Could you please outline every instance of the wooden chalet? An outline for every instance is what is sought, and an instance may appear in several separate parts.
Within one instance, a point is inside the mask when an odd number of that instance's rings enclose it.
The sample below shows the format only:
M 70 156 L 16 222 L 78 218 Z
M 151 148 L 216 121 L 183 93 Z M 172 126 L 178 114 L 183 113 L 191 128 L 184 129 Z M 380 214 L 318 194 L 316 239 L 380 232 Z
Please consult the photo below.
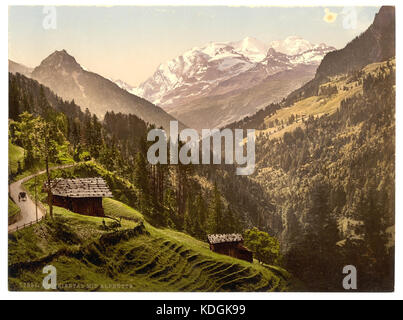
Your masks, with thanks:
M 251 263 L 253 262 L 253 253 L 248 249 L 244 245 L 244 240 L 241 234 L 217 234 L 213 235 L 208 235 L 208 242 L 210 245 L 210 250 L 217 253 L 222 254 L 243 260 L 247 261 Z
M 96 216 L 100 217 L 104 216 L 104 211 L 102 205 L 102 199 L 106 197 L 113 197 L 112 193 L 103 179 L 98 177 L 98 178 L 61 179 L 57 179 L 52 182 L 53 204 L 67 209 L 74 212 L 90 216 Z

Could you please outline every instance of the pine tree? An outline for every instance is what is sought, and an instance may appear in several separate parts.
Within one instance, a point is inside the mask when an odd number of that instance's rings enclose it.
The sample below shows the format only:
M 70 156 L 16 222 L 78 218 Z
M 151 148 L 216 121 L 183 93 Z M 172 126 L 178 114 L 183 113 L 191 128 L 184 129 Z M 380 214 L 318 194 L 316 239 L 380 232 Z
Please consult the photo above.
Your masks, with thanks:
M 34 129 L 31 135 L 33 150 L 35 157 L 44 161 L 45 165 L 46 181 L 46 188 L 48 195 L 49 216 L 53 219 L 53 190 L 52 190 L 55 186 L 56 181 L 52 180 L 49 164 L 57 159 L 58 150 L 57 146 L 58 144 L 54 137 L 57 135 L 57 130 L 55 126 L 51 123 L 44 121 L 39 117 L 34 119 Z
M 171 187 L 167 187 L 165 191 L 164 196 L 163 206 L 164 208 L 163 213 L 164 221 L 163 219 L 163 224 L 169 227 L 175 228 L 176 227 L 175 222 L 175 218 L 177 207 L 177 202 L 174 191 Z
M 228 206 L 225 212 L 225 219 L 224 217 L 225 222 L 223 226 L 223 233 L 229 234 L 230 233 L 236 233 L 241 231 L 240 228 L 239 222 L 236 217 L 234 213 L 231 209 L 230 206 Z
M 223 211 L 223 206 L 220 192 L 219 192 L 216 182 L 214 185 L 213 194 L 212 205 L 210 209 L 209 230 L 210 234 L 219 234 L 224 232 L 225 226 L 224 228 Z
M 184 221 L 184 230 L 189 234 L 193 236 L 194 236 L 195 232 L 194 232 L 196 221 L 196 213 L 190 196 L 188 196 L 186 202 L 186 207 Z
M 196 197 L 195 203 L 196 213 L 196 221 L 194 229 L 195 236 L 200 239 L 205 239 L 207 235 L 207 233 L 206 228 L 207 228 L 206 224 L 207 206 L 205 201 L 201 193 Z
M 150 199 L 147 164 L 144 157 L 142 153 L 138 152 L 136 156 L 135 162 L 134 175 L 134 185 L 138 188 L 139 192 L 139 196 L 138 203 L 140 210 L 144 213 L 148 213 L 150 208 L 149 207 Z
M 19 96 L 19 92 L 16 85 L 14 80 L 10 77 L 9 82 L 9 118 L 14 120 L 18 120 L 18 116 L 20 113 L 21 108 L 20 105 Z

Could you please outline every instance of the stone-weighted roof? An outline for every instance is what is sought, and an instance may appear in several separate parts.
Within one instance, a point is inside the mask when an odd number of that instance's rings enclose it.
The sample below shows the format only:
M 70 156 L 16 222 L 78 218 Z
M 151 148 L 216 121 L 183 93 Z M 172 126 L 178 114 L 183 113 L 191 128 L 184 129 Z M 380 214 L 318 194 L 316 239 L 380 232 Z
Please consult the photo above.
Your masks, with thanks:
M 105 197 L 113 197 L 112 193 L 108 187 L 104 179 L 97 177 L 99 178 L 89 178 L 67 179 L 55 179 L 52 183 L 53 186 L 52 191 L 53 195 L 75 198 Z
M 208 235 L 208 242 L 211 244 L 230 243 L 238 243 L 243 241 L 244 240 L 241 234 L 214 234 L 212 235 Z

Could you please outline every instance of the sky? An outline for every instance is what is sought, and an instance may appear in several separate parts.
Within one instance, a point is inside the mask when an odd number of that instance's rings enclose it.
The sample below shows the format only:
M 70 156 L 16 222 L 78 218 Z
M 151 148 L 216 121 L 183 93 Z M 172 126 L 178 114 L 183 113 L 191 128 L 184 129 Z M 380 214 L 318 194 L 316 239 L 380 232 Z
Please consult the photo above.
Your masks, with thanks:
M 248 36 L 256 38 L 267 43 L 274 40 L 280 40 L 293 35 L 300 36 L 313 43 L 325 43 L 341 49 L 356 36 L 365 31 L 372 22 L 380 7 L 356 7 L 357 21 L 355 28 L 345 28 L 347 14 L 343 12 L 343 7 L 187 7 L 166 7 L 124 6 L 105 7 L 59 6 L 53 11 L 48 11 L 42 6 L 9 6 L 9 59 L 33 68 L 54 51 L 64 49 L 76 58 L 77 62 L 87 69 L 108 78 L 122 80 L 133 86 L 137 86 L 153 74 L 160 64 L 169 60 L 196 46 L 201 46 L 211 41 L 223 42 L 238 41 Z

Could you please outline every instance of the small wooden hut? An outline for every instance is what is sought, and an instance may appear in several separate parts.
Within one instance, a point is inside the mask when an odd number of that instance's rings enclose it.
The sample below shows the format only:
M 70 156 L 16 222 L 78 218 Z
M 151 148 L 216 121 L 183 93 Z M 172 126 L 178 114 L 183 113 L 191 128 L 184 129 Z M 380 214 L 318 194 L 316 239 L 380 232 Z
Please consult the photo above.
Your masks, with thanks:
M 85 215 L 92 216 L 96 216 L 100 217 L 104 216 L 104 211 L 102 205 L 102 199 L 106 197 L 113 197 L 112 193 L 109 189 L 105 181 L 100 177 L 95 178 L 63 179 L 57 179 L 52 182 L 53 205 L 63 207 L 71 211 Z
M 230 256 L 236 258 L 244 260 L 253 263 L 253 253 L 248 249 L 244 245 L 244 240 L 241 234 L 215 234 L 213 235 L 208 235 L 208 241 L 210 245 L 210 250 L 214 252 Z

